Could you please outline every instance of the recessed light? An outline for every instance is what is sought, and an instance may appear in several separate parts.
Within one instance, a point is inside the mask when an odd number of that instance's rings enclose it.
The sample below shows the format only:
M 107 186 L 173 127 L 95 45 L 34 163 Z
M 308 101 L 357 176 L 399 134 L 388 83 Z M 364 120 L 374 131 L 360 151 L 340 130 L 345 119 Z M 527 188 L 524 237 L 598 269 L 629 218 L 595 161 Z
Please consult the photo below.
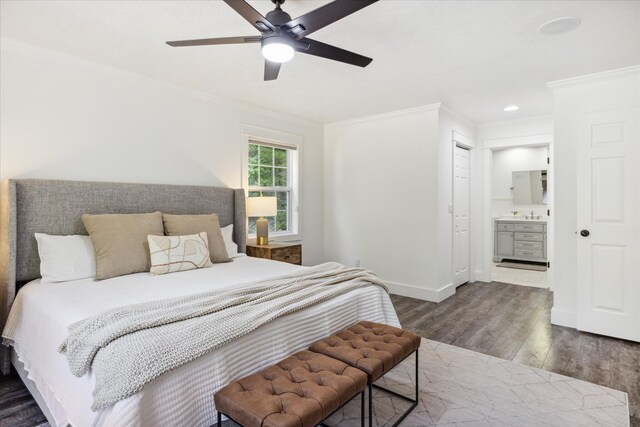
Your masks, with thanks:
M 509 112 L 516 111 L 520 108 L 519 107 L 515 105 L 511 105 L 504 108 L 504 111 Z
M 538 29 L 540 33 L 549 35 L 553 34 L 557 34 L 569 32 L 575 29 L 579 26 L 581 22 L 579 18 L 570 16 L 568 17 L 563 17 L 554 19 L 547 22 L 541 25 Z

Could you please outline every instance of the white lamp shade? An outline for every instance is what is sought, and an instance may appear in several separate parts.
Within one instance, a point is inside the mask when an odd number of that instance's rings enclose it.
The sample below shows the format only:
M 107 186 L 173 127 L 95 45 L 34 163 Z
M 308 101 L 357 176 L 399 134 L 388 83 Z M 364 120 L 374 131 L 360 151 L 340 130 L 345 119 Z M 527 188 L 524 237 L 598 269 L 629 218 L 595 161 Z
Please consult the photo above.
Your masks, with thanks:
M 277 201 L 276 197 L 251 197 L 247 199 L 247 213 L 249 217 L 261 217 L 276 216 L 277 212 Z

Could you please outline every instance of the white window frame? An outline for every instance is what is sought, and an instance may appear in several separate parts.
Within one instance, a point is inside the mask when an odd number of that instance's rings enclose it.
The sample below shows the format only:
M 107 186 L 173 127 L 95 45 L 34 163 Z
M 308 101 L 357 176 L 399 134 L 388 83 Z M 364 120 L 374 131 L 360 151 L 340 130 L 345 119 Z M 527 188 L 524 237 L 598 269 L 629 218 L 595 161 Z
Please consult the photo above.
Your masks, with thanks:
M 289 231 L 269 232 L 269 238 L 275 241 L 288 241 L 301 240 L 301 190 L 301 176 L 300 165 L 302 157 L 303 139 L 300 135 L 293 134 L 247 125 L 242 125 L 242 146 L 241 153 L 242 159 L 241 163 L 242 167 L 241 179 L 245 194 L 248 198 L 249 191 L 281 191 L 285 188 L 290 188 L 288 220 Z M 251 142 L 259 144 L 278 145 L 284 148 L 289 147 L 296 150 L 288 151 L 288 169 L 289 187 L 264 187 L 257 188 L 248 186 L 248 147 Z M 249 239 L 256 238 L 255 234 L 248 234 Z M 247 231 L 248 229 L 248 217 L 247 219 Z

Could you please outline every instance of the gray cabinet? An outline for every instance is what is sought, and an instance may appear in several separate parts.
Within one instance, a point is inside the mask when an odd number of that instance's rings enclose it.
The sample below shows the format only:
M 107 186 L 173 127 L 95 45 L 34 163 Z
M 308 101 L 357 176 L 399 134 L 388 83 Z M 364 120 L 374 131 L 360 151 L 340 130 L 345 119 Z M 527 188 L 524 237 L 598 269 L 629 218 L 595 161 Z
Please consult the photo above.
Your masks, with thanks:
M 498 230 L 496 240 L 496 255 L 499 257 L 509 257 L 513 256 L 514 252 L 514 239 L 513 232 L 499 231 Z
M 529 222 L 520 221 L 496 220 L 494 226 L 494 262 L 500 262 L 505 259 L 542 262 L 546 262 L 547 253 L 546 242 L 547 244 L 546 227 L 546 223 L 533 221 Z

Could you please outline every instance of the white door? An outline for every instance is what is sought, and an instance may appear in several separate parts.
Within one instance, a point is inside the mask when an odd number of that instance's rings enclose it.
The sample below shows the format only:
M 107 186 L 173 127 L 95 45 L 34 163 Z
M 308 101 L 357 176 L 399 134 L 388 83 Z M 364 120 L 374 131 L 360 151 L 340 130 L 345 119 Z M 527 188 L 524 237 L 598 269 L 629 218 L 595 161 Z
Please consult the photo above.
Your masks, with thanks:
M 470 281 L 469 266 L 470 239 L 469 236 L 469 150 L 454 146 L 454 187 L 453 204 L 454 226 L 453 249 L 454 285 L 458 286 Z
M 578 329 L 596 333 L 640 342 L 640 227 L 640 148 L 639 130 L 640 110 L 636 108 L 586 114 L 578 121 L 578 207 L 578 228 L 576 236 L 578 251 Z

